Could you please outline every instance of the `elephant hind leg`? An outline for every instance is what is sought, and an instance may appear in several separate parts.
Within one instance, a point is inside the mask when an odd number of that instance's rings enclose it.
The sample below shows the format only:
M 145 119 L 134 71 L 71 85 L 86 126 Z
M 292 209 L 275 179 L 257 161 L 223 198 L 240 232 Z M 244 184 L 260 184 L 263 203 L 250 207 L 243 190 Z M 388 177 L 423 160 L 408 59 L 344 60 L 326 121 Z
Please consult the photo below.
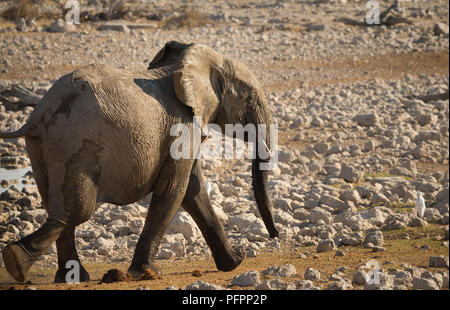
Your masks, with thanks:
M 27 147 L 35 153 L 32 161 L 34 172 L 38 176 L 36 180 L 42 199 L 42 204 L 46 209 L 48 216 L 47 221 L 36 231 L 20 240 L 9 245 L 3 249 L 2 254 L 6 269 L 13 278 L 19 282 L 24 282 L 28 280 L 29 276 L 29 271 L 34 262 L 44 253 L 59 236 L 66 226 L 66 222 L 62 215 L 63 204 L 62 195 L 56 195 L 51 193 L 60 193 L 61 191 L 57 183 L 58 178 L 51 174 L 47 178 L 47 170 L 40 160 L 37 148 L 33 148 L 27 141 Z
M 36 231 L 22 239 L 6 247 L 2 252 L 3 257 L 6 268 L 10 274 L 16 281 L 21 282 L 27 281 L 29 277 L 29 271 L 33 263 L 57 240 L 62 236 L 60 243 L 66 242 L 74 244 L 73 233 L 62 233 L 67 229 L 71 229 L 77 225 L 89 219 L 95 209 L 97 188 L 91 178 L 83 171 L 77 171 L 71 170 L 66 173 L 66 168 L 56 165 L 48 168 L 49 175 L 48 200 L 46 207 L 48 215 L 47 221 Z M 71 247 L 69 251 L 62 256 L 74 256 L 75 249 Z
M 15 280 L 19 282 L 27 281 L 29 276 L 29 271 L 32 265 L 51 245 L 58 237 L 65 227 L 65 223 L 55 220 L 49 219 L 43 226 L 33 233 L 17 242 L 7 246 L 2 252 L 3 259 L 6 269 Z
M 66 283 L 68 273 L 73 268 L 79 267 L 79 275 L 69 279 L 76 282 L 78 281 L 82 282 L 91 280 L 89 274 L 81 264 L 76 248 L 75 241 L 75 228 L 91 218 L 97 206 L 97 187 L 92 178 L 85 173 L 75 173 L 71 171 L 66 174 L 65 180 L 73 180 L 66 183 L 64 189 L 64 198 L 65 214 L 67 225 L 56 241 L 58 260 L 58 269 L 55 278 L 55 283 Z M 69 263 L 77 264 L 76 266 Z

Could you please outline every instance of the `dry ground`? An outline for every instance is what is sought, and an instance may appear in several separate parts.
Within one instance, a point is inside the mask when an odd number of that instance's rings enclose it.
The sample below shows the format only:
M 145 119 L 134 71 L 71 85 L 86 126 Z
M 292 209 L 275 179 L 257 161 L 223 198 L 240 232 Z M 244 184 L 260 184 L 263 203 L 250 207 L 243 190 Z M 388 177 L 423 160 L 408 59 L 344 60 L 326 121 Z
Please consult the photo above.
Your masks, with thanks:
M 52 284 L 56 269 L 41 269 L 33 268 L 31 272 L 31 282 L 21 285 L 15 284 L 4 268 L 0 269 L 0 289 L 13 289 L 20 290 L 30 286 L 40 289 L 49 290 L 59 289 L 68 290 L 79 290 L 87 289 L 104 290 L 119 289 L 123 290 L 134 289 L 144 286 L 149 289 L 163 289 L 174 285 L 181 288 L 195 281 L 200 280 L 228 288 L 237 289 L 243 288 L 229 286 L 233 277 L 251 270 L 256 270 L 260 272 L 270 266 L 288 263 L 292 264 L 296 267 L 297 275 L 284 280 L 289 281 L 297 281 L 303 279 L 303 275 L 307 268 L 312 267 L 321 272 L 321 279 L 317 282 L 323 289 L 330 283 L 329 276 L 340 267 L 349 267 L 344 273 L 347 278 L 352 279 L 352 275 L 358 267 L 364 265 L 370 260 L 376 260 L 383 270 L 408 268 L 406 266 L 428 267 L 429 256 L 448 255 L 448 247 L 442 245 L 442 226 L 429 225 L 424 228 L 408 228 L 401 230 L 384 232 L 386 252 L 380 252 L 374 253 L 369 249 L 358 246 L 348 246 L 339 248 L 346 253 L 344 257 L 334 257 L 335 251 L 316 253 L 313 247 L 294 248 L 284 244 L 278 253 L 261 252 L 257 258 L 245 258 L 242 264 L 236 269 L 231 272 L 221 272 L 217 270 L 212 259 L 168 260 L 159 261 L 159 265 L 164 273 L 163 279 L 159 280 L 134 281 L 120 282 L 109 284 L 98 284 L 107 270 L 116 268 L 125 272 L 129 265 L 125 264 L 88 263 L 83 264 L 94 280 L 76 285 L 70 284 Z M 196 277 L 191 274 L 196 270 L 200 271 L 201 277 Z M 307 253 L 307 258 L 299 258 L 300 253 Z M 433 271 L 444 270 L 446 268 L 433 268 Z M 425 245 L 429 246 L 429 249 L 418 249 Z M 362 286 L 355 286 L 356 289 L 362 289 Z

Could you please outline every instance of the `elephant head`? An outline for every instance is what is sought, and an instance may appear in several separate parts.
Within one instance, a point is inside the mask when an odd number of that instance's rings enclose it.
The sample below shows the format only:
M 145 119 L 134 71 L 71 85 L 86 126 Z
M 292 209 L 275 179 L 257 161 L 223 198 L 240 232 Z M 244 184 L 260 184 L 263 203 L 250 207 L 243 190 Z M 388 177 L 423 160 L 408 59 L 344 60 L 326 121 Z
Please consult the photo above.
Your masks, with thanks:
M 225 124 L 240 124 L 244 126 L 248 124 L 254 124 L 256 131 L 256 137 L 267 137 L 262 139 L 256 139 L 255 146 L 256 155 L 252 162 L 252 182 L 254 195 L 259 211 L 271 238 L 277 237 L 278 233 L 272 214 L 273 205 L 267 188 L 268 171 L 261 169 L 260 164 L 269 160 L 266 156 L 262 156 L 262 149 L 266 148 L 270 151 L 271 145 L 270 140 L 269 127 L 273 122 L 272 116 L 264 95 L 262 88 L 256 78 L 244 64 L 219 54 L 211 48 L 203 45 L 195 44 L 187 44 L 171 41 L 162 48 L 151 62 L 148 69 L 153 69 L 165 66 L 173 66 L 173 84 L 176 95 L 179 100 L 192 110 L 193 114 L 201 118 L 204 124 L 215 123 L 221 127 L 223 132 Z

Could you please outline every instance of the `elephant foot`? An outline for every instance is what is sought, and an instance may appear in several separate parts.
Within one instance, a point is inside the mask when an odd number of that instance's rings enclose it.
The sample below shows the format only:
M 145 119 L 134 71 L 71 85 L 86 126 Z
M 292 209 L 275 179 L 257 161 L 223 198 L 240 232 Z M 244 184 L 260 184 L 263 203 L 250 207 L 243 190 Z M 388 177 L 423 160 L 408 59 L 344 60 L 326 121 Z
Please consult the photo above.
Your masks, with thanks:
M 130 266 L 127 272 L 134 280 L 150 280 L 161 279 L 163 275 L 160 269 L 153 264 L 147 264 L 149 263 L 145 264 L 135 265 Z
M 62 268 L 64 269 L 58 269 L 55 276 L 54 282 L 57 283 L 67 283 L 67 278 L 66 280 L 67 273 L 71 272 L 73 270 L 66 268 Z M 79 279 L 74 278 L 73 280 L 79 280 L 79 282 L 85 282 L 90 281 L 90 276 L 89 274 L 81 264 L 80 263 L 79 278 Z
M 239 266 L 244 258 L 245 258 L 245 253 L 242 249 L 233 247 L 231 251 L 231 255 L 223 256 L 219 257 L 214 261 L 216 261 L 216 265 L 219 271 L 227 272 L 233 270 Z
M 8 272 L 16 281 L 21 283 L 27 281 L 29 277 L 29 271 L 31 267 L 35 260 L 32 257 L 23 247 L 17 244 L 13 244 L 8 246 L 3 249 L 2 253 L 4 264 Z

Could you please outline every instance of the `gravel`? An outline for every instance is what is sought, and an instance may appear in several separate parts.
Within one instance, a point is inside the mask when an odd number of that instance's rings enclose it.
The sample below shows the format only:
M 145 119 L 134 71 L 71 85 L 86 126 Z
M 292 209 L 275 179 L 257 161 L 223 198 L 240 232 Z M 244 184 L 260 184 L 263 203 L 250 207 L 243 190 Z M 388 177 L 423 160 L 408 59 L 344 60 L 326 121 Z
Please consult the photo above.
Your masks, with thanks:
M 99 22 L 70 25 L 61 20 L 52 20 L 46 28 L 28 20 L 20 20 L 10 29 L 1 29 L 0 102 L 0 130 L 15 130 L 22 126 L 34 108 L 21 105 L 19 98 L 6 93 L 20 86 L 42 97 L 57 78 L 78 66 L 99 62 L 136 71 L 144 71 L 152 58 L 168 39 L 206 44 L 227 55 L 247 63 L 264 87 L 267 101 L 279 126 L 279 164 L 269 178 L 269 187 L 274 203 L 274 217 L 285 243 L 297 246 L 317 246 L 317 252 L 332 251 L 342 246 L 362 246 L 383 251 L 384 241 L 382 231 L 426 226 L 430 223 L 441 225 L 444 239 L 448 240 L 448 170 L 448 99 L 427 99 L 422 97 L 448 92 L 448 74 L 411 69 L 407 75 L 383 74 L 364 65 L 359 73 L 360 63 L 380 58 L 378 65 L 392 58 L 405 58 L 409 64 L 414 62 L 408 57 L 414 53 L 437 53 L 448 50 L 448 3 L 432 1 L 413 4 L 422 10 L 432 12 L 433 17 L 425 23 L 417 17 L 413 24 L 391 27 L 359 28 L 332 21 L 336 14 L 358 15 L 360 10 L 352 0 L 337 6 L 331 1 L 323 1 L 318 5 L 309 2 L 298 6 L 295 2 L 281 2 L 269 10 L 255 9 L 256 3 L 241 7 L 225 3 L 212 4 L 202 0 L 197 3 L 207 15 L 216 16 L 212 25 L 183 29 L 167 30 L 150 21 L 145 28 Z M 252 195 L 249 161 L 202 160 L 203 173 L 210 184 L 210 198 L 232 244 L 243 246 L 248 257 L 254 257 L 264 249 L 274 251 L 280 248 L 282 242 L 269 240 Z M 76 229 L 76 243 L 82 260 L 102 262 L 129 262 L 144 224 L 148 203 L 139 202 L 125 206 L 100 205 L 91 220 Z M 1 172 L 0 180 L 0 249 L 37 229 L 47 218 L 33 177 L 24 173 L 11 179 Z M 170 260 L 197 257 L 210 258 L 211 254 L 196 224 L 185 211 L 180 210 L 175 216 L 160 247 L 158 258 Z M 30 167 L 24 139 L 0 140 L 1 165 L 13 169 Z M 395 206 L 414 206 L 416 190 L 424 191 L 427 208 L 423 219 Z M 448 268 L 448 257 L 430 257 L 430 268 Z M 173 4 L 162 1 L 153 9 L 165 11 L 165 18 L 174 14 Z M 57 257 L 51 249 L 49 254 L 36 264 L 56 264 Z M 412 287 L 411 280 L 397 280 L 397 287 Z M 330 288 L 349 288 L 345 281 L 337 281 Z M 300 289 L 313 289 L 307 281 L 296 285 Z M 303 17 L 304 29 L 297 29 Z M 217 18 L 218 10 L 225 13 Z M 413 277 L 422 279 L 420 273 Z M 324 59 L 330 62 L 323 66 Z

